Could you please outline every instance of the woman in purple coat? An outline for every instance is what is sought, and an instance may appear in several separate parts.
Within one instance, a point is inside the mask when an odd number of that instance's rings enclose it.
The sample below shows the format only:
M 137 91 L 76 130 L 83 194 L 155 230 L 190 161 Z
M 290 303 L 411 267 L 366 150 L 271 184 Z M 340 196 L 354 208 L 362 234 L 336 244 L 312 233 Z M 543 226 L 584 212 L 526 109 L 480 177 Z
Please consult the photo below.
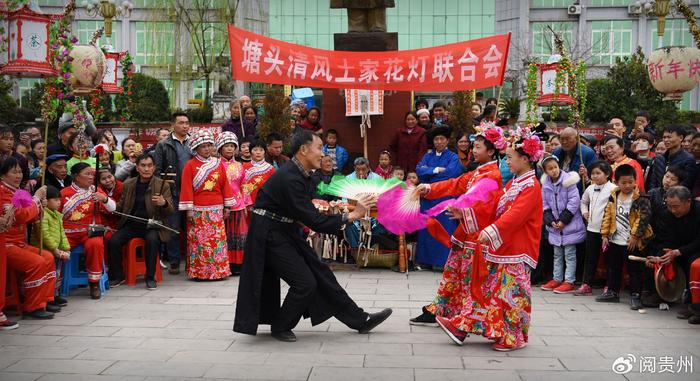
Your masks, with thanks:
M 558 158 L 554 155 L 543 160 L 542 166 L 545 173 L 542 179 L 542 188 L 544 212 L 544 224 L 548 232 L 548 239 L 554 250 L 553 279 L 541 287 L 544 290 L 562 294 L 575 292 L 574 284 L 576 271 L 576 245 L 584 241 L 586 230 L 580 210 L 580 197 L 578 191 L 577 184 L 580 180 L 579 175 L 575 172 L 568 173 L 561 170 Z M 564 274 L 564 260 L 566 264 L 566 270 Z

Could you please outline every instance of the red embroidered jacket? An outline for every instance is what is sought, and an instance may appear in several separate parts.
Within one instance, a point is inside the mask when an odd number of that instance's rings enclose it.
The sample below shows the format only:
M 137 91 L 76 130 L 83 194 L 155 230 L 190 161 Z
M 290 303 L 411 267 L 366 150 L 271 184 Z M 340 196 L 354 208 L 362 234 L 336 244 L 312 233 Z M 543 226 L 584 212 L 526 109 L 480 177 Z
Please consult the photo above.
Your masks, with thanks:
M 525 262 L 533 268 L 537 266 L 543 219 L 543 206 L 541 188 L 534 171 L 534 169 L 520 176 L 513 179 L 507 184 L 505 192 L 499 200 L 496 212 L 497 220 L 483 230 L 487 235 L 490 241 L 490 251 L 484 255 L 488 261 L 498 263 L 516 263 Z

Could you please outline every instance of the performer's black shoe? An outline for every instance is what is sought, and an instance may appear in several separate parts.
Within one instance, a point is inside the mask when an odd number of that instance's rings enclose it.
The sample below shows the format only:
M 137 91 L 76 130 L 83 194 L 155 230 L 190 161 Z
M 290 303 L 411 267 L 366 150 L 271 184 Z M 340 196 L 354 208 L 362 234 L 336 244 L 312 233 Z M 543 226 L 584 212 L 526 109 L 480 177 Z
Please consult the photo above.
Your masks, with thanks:
M 67 299 L 64 298 L 60 296 L 56 295 L 55 297 L 54 295 L 54 301 L 48 302 L 48 304 L 51 304 L 56 305 L 60 307 L 64 307 L 67 306 L 68 302 Z
M 417 326 L 426 326 L 437 327 L 438 324 L 434 315 L 426 310 L 423 306 L 422 314 L 414 318 L 409 319 L 409 324 Z
M 61 311 L 61 307 L 56 305 L 48 304 L 48 302 L 45 308 L 46 311 L 52 313 L 57 313 Z
M 678 312 L 676 316 L 679 319 L 686 320 L 690 318 L 690 317 L 694 315 L 692 311 L 691 310 L 687 308 L 684 308 L 679 311 Z
M 364 324 L 358 331 L 362 334 L 369 333 L 373 329 L 386 320 L 393 312 L 391 308 L 387 308 L 377 313 L 369 314 L 368 320 Z
M 54 314 L 50 312 L 47 312 L 45 309 L 41 308 L 43 309 L 39 309 L 29 312 L 25 312 L 23 315 L 24 318 L 28 318 L 32 319 L 43 320 L 53 319 L 54 318 Z
M 271 336 L 280 341 L 287 342 L 296 342 L 297 340 L 295 334 L 290 330 L 286 330 L 288 331 L 273 332 L 272 331 Z
M 598 302 L 619 303 L 619 297 L 618 293 L 612 290 L 607 289 L 600 295 L 595 298 L 595 301 Z

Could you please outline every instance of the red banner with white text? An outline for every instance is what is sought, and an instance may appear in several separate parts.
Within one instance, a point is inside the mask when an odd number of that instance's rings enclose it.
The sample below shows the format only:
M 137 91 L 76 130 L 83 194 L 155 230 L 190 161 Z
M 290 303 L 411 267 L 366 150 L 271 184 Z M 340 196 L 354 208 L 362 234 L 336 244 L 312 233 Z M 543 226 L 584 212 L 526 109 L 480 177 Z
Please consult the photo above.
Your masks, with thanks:
M 510 34 L 506 34 L 428 48 L 398 51 L 364 52 L 333 51 L 307 47 L 276 40 L 229 25 L 229 38 L 233 78 L 241 81 L 327 88 L 414 91 L 446 91 L 469 90 L 502 85 L 507 60 Z

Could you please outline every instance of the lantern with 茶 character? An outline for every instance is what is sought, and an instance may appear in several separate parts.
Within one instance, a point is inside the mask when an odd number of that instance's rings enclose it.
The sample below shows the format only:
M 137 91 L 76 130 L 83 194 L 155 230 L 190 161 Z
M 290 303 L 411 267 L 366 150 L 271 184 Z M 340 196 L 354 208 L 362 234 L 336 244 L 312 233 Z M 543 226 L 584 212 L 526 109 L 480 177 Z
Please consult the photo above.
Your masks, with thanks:
M 52 64 L 49 40 L 49 29 L 51 22 L 58 19 L 61 15 L 42 14 L 38 6 L 34 6 L 34 11 L 28 4 L 18 9 L 3 11 L 7 16 L 6 22 L 8 35 L 7 46 L 6 59 L 0 67 L 0 74 L 27 77 L 57 76 L 57 72 Z
M 683 93 L 692 90 L 697 85 L 700 80 L 700 49 L 694 47 L 675 46 L 671 47 L 663 47 L 655 50 L 650 54 L 648 62 L 648 72 L 650 80 L 654 88 L 666 96 L 662 100 L 681 101 Z
M 75 95 L 82 96 L 89 94 L 101 85 L 105 74 L 106 60 L 105 55 L 100 48 L 93 44 L 88 45 L 75 45 L 69 54 L 73 58 L 72 67 L 73 74 L 70 78 L 74 91 Z
M 121 57 L 121 53 L 117 52 L 107 51 L 105 54 L 106 61 L 105 62 L 105 73 L 102 82 L 102 88 L 104 92 L 115 94 L 120 93 L 124 90 L 118 86 L 118 80 L 117 76 L 119 63 Z
M 542 106 L 568 106 L 576 103 L 575 99 L 569 94 L 569 68 L 564 66 L 568 65 L 568 60 L 564 62 L 554 56 L 545 64 L 538 64 L 538 96 L 536 100 L 537 105 Z M 557 79 L 557 72 L 561 72 L 559 75 L 562 80 L 558 84 Z

